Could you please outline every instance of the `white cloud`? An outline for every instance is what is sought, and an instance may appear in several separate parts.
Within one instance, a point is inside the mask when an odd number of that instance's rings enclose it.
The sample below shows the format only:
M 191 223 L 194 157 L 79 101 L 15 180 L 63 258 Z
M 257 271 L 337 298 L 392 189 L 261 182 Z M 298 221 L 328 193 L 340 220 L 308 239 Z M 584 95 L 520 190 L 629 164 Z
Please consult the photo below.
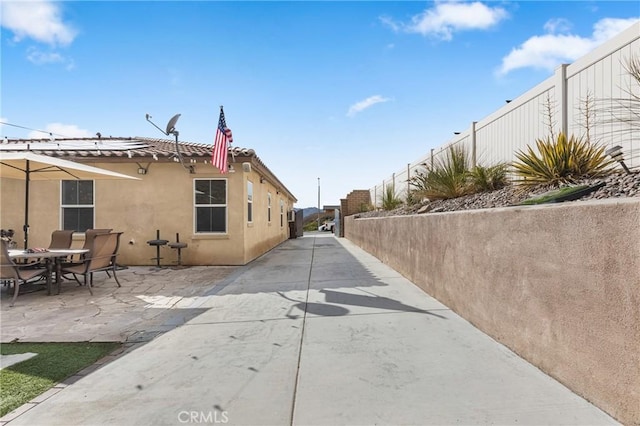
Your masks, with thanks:
M 80 138 L 93 137 L 93 134 L 87 130 L 78 128 L 77 125 L 57 123 L 51 123 L 46 126 L 44 130 L 49 133 L 53 134 L 55 136 L 61 136 L 69 138 Z M 49 135 L 41 131 L 31 131 L 27 136 L 27 138 L 45 138 Z
M 469 30 L 484 30 L 492 27 L 508 17 L 508 13 L 503 8 L 497 7 L 490 7 L 480 2 L 438 1 L 434 7 L 412 17 L 411 22 L 406 24 L 398 23 L 387 17 L 381 17 L 380 21 L 395 31 L 403 30 L 412 33 L 418 33 L 426 36 L 431 35 L 446 40 L 451 40 L 454 32 Z
M 351 117 L 364 110 L 376 104 L 390 101 L 391 99 L 383 97 L 379 95 L 375 95 L 363 100 L 356 103 L 351 106 L 350 107 L 347 113 L 347 117 Z
M 571 22 L 566 19 L 562 18 L 553 18 L 546 22 L 544 26 L 545 31 L 549 33 L 561 33 L 568 32 L 572 26 Z
M 640 17 L 633 18 L 623 19 L 609 18 L 605 18 L 597 22 L 594 26 L 593 41 L 598 44 L 601 44 L 617 35 L 628 28 L 635 23 L 640 22 Z
M 30 47 L 27 51 L 27 59 L 32 62 L 36 64 L 57 63 L 63 62 L 64 58 L 59 53 L 53 52 L 44 52 L 34 47 Z
M 381 22 L 395 32 L 398 32 L 402 29 L 402 25 L 394 21 L 391 17 L 386 16 L 382 16 L 378 18 Z
M 75 65 L 73 60 L 64 56 L 57 52 L 45 52 L 32 46 L 27 49 L 27 59 L 31 62 L 37 65 L 49 64 L 54 63 L 60 63 L 65 65 L 68 70 L 73 69 Z
M 594 25 L 592 36 L 586 37 L 569 34 L 556 34 L 557 31 L 566 32 L 569 26 L 567 21 L 554 19 L 546 23 L 544 28 L 548 34 L 531 37 L 518 47 L 513 49 L 508 55 L 503 58 L 498 74 L 503 75 L 520 68 L 536 68 L 552 71 L 562 63 L 571 62 L 588 53 L 598 46 L 605 42 L 637 22 L 639 18 L 621 19 L 606 18 L 599 21 Z
M 14 33 L 13 41 L 18 42 L 26 38 L 54 46 L 60 45 L 65 46 L 71 44 L 78 33 L 72 26 L 63 22 L 61 16 L 61 10 L 60 3 L 48 1 L 2 1 L 0 5 L 2 9 L 0 15 L 0 25 Z

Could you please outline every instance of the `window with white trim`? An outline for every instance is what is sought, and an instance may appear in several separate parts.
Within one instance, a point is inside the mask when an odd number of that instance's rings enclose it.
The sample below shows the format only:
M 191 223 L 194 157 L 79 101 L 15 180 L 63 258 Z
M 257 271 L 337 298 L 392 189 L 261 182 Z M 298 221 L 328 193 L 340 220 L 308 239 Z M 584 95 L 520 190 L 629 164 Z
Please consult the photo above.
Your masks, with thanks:
M 283 227 L 284 225 L 284 201 L 282 200 L 280 200 L 280 226 Z
M 72 230 L 76 232 L 84 232 L 88 229 L 94 228 L 94 180 L 61 180 L 61 207 L 62 229 L 67 230 Z
M 195 233 L 227 233 L 227 179 L 194 179 L 194 186 Z
M 253 184 L 251 181 L 247 181 L 247 219 L 248 223 L 252 223 L 253 221 Z
M 268 192 L 267 195 L 267 217 L 269 224 L 271 221 L 271 204 L 272 196 L 270 192 Z

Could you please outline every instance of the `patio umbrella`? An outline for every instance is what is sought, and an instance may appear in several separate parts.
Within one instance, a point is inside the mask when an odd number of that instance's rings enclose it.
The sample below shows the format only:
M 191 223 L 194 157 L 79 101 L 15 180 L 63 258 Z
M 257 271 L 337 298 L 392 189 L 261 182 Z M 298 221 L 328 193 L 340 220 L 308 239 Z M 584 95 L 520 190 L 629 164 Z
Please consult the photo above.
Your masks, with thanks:
M 139 178 L 71 161 L 25 151 L 23 152 L 0 152 L 0 178 L 20 179 L 25 181 L 25 216 L 23 228 L 24 234 L 24 248 L 27 249 L 29 227 L 28 223 L 29 213 L 29 188 L 31 180 L 69 180 L 73 179 L 80 180 L 105 179 L 132 179 L 139 180 Z

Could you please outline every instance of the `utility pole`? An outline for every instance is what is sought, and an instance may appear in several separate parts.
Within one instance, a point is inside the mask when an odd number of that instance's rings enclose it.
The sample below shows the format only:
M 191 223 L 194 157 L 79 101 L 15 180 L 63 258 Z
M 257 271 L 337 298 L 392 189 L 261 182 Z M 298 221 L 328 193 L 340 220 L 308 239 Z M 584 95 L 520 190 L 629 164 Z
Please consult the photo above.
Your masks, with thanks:
M 318 231 L 320 227 L 320 179 L 318 176 L 317 180 L 318 178 L 318 220 L 317 218 L 318 226 Z

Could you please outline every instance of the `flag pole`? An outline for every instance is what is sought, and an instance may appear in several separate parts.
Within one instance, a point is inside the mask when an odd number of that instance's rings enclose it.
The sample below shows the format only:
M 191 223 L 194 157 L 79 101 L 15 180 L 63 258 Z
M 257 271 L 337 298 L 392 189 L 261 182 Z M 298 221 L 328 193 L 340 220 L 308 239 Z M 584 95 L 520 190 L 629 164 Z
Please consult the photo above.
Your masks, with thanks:
M 223 109 L 223 105 L 220 105 L 220 112 L 214 142 L 212 153 L 212 165 L 219 169 L 220 174 L 224 174 L 228 172 L 230 166 L 228 162 L 229 150 L 230 145 L 233 143 L 233 138 L 231 130 L 227 127 Z M 235 160 L 233 151 L 231 151 L 231 155 L 234 162 Z

